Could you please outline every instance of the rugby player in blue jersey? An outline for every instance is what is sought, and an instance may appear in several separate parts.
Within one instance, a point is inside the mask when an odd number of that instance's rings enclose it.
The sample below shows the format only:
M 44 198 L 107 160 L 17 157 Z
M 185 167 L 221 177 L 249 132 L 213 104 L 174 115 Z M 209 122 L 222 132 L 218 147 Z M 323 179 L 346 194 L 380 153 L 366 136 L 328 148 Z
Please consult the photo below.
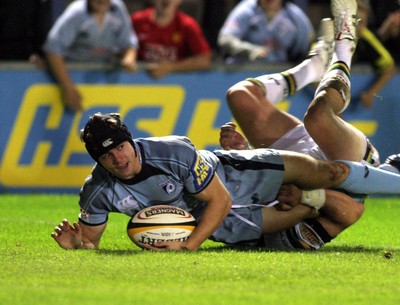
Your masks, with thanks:
M 79 222 L 71 224 L 64 219 L 51 235 L 63 249 L 98 248 L 107 223 L 109 212 L 124 213 L 130 217 L 145 207 L 161 204 L 177 206 L 193 214 L 198 221 L 198 225 L 186 242 L 159 242 L 146 248 L 156 250 L 197 250 L 207 238 L 233 245 L 267 246 L 269 234 L 292 227 L 305 218 L 318 216 L 315 211 L 324 206 L 326 195 L 325 189 L 336 187 L 348 192 L 363 194 L 379 193 L 392 194 L 400 194 L 400 176 L 359 162 L 319 160 L 301 153 L 263 148 L 250 150 L 217 150 L 213 152 L 202 150 L 197 150 L 187 137 L 175 136 L 134 139 L 118 114 L 105 114 L 97 113 L 90 118 L 82 132 L 81 137 L 89 154 L 97 163 L 81 189 Z M 266 205 L 276 199 L 283 184 L 292 184 L 306 191 L 300 200 L 301 204 L 295 205 L 287 211 L 279 211 Z M 298 231 L 297 242 L 317 247 L 312 239 L 302 238 L 312 232 L 309 228 L 300 227 Z M 286 234 L 286 240 L 292 243 L 291 236 Z M 348 3 L 339 3 L 341 7 L 347 7 Z
M 315 212 L 306 205 L 319 209 L 325 201 L 324 189 L 337 186 L 347 191 L 364 194 L 381 193 L 399 194 L 400 190 L 400 176 L 355 162 L 345 161 L 321 161 L 300 153 L 267 149 L 216 151 L 197 150 L 188 138 L 179 136 L 144 138 L 133 139 L 127 127 L 121 120 L 118 114 L 105 114 L 97 113 L 90 118 L 82 132 L 81 137 L 89 154 L 97 163 L 81 189 L 79 222 L 71 224 L 66 220 L 62 221 L 51 235 L 63 249 L 97 249 L 106 226 L 109 212 L 123 213 L 129 216 L 148 206 L 163 204 L 181 207 L 194 215 L 198 221 L 198 225 L 186 242 L 178 242 L 158 243 L 147 248 L 157 250 L 197 250 L 205 240 L 209 238 L 229 244 L 239 244 L 258 245 L 264 233 L 274 230 L 266 220 L 270 218 L 273 209 L 263 209 L 265 204 L 276 199 L 281 184 L 293 184 L 302 189 L 313 190 L 302 201 L 303 205 L 297 205 L 287 213 L 275 210 L 276 215 L 289 215 L 284 226 L 291 226 L 303 219 L 305 210 L 308 217 L 315 217 Z M 233 203 L 238 208 L 235 212 L 231 208 Z M 275 224 L 282 226 L 281 221 Z

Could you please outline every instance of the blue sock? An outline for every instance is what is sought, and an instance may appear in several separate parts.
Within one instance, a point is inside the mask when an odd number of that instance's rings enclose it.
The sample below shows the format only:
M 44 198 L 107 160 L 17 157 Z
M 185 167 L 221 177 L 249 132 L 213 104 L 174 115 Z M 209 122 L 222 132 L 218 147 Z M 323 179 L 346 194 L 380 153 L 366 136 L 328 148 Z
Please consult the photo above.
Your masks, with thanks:
M 345 181 L 337 187 L 352 193 L 363 194 L 400 194 L 400 175 L 396 174 L 370 166 L 364 165 L 358 162 L 346 161 L 342 160 L 338 160 L 338 161 L 346 164 L 350 167 L 350 171 L 349 175 Z

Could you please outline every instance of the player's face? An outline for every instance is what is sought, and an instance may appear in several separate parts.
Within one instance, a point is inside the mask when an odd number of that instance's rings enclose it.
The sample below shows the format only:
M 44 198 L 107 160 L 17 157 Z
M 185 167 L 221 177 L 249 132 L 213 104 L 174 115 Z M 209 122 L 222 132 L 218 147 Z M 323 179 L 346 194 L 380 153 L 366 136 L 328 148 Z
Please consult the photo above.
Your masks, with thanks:
M 132 145 L 127 140 L 116 147 L 110 150 L 104 154 L 99 157 L 99 161 L 102 166 L 113 175 L 121 179 L 128 179 L 132 178 L 137 174 L 136 169 L 137 160 L 136 153 Z

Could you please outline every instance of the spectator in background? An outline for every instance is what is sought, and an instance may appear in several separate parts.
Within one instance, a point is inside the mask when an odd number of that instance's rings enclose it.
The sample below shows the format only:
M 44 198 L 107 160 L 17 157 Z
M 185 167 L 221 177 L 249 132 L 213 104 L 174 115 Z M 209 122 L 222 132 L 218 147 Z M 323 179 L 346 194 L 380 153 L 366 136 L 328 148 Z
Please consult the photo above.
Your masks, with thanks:
M 41 47 L 51 26 L 51 3 L 47 0 L 1 0 L 0 5 L 0 60 L 12 61 L 14 60 L 35 61 L 41 56 Z
M 218 34 L 227 16 L 231 10 L 236 4 L 236 1 L 232 0 L 204 0 L 203 3 L 204 5 L 202 19 L 202 28 L 204 32 L 206 38 L 211 48 L 217 56 L 219 53 L 219 51 L 217 42 Z
M 139 40 L 138 60 L 150 63 L 146 68 L 151 77 L 158 79 L 163 77 L 173 72 L 182 72 L 208 69 L 212 63 L 212 54 L 209 46 L 197 21 L 188 15 L 179 10 L 179 6 L 182 0 L 154 0 L 154 6 L 146 9 L 135 12 L 131 16 L 133 26 Z
M 251 61 L 261 60 L 270 63 L 285 63 L 289 61 L 296 61 L 305 57 L 308 53 L 311 43 L 314 39 L 314 29 L 307 15 L 295 4 L 281 0 L 243 0 L 236 6 L 228 16 L 224 24 L 219 33 L 218 42 L 222 55 L 230 62 Z
M 374 97 L 379 94 L 379 93 L 396 72 L 394 60 L 388 51 L 374 34 L 367 28 L 370 10 L 368 0 L 358 0 L 358 12 L 360 19 L 361 19 L 357 29 L 357 34 L 359 39 L 355 54 L 353 59 L 354 63 L 368 63 L 371 65 L 375 72 L 376 77 L 372 84 L 365 90 L 361 94 L 360 98 L 363 106 L 366 108 L 372 107 L 374 101 Z
M 372 14 L 369 22 L 371 29 L 373 29 L 386 48 L 388 49 L 397 64 L 400 64 L 400 4 L 399 0 L 387 0 L 383 1 L 379 0 L 370 0 Z
M 81 96 L 68 73 L 66 62 L 90 62 L 111 63 L 118 59 L 120 65 L 126 70 L 131 72 L 136 70 L 136 60 L 137 38 L 132 28 L 127 10 L 122 0 L 76 0 L 70 4 L 56 22 L 52 28 L 43 47 L 45 53 L 50 67 L 62 90 L 63 98 L 64 103 L 72 110 L 80 112 L 83 108 Z

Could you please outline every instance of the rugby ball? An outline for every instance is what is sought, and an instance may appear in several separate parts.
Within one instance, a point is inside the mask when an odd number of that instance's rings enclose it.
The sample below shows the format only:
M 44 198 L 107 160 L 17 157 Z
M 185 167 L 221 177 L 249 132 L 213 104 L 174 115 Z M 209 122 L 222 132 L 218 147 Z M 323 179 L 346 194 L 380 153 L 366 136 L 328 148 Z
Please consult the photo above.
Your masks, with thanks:
M 127 226 L 127 233 L 130 239 L 138 246 L 142 248 L 144 244 L 152 245 L 157 242 L 182 241 L 182 242 L 186 241 L 197 225 L 195 218 L 188 212 L 178 207 L 163 205 L 154 206 L 148 207 L 140 211 L 131 218 Z

